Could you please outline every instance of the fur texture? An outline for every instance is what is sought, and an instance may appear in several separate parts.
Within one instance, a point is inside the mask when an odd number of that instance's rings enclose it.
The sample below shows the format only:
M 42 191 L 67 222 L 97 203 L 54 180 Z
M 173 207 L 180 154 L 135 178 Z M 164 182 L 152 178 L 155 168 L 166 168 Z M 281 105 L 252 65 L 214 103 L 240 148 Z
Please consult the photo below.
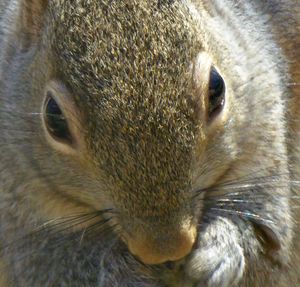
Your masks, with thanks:
M 175 1 L 133 0 L 76 0 L 0 0 L 0 239 L 3 276 L 0 287 L 30 286 L 153 287 L 272 287 L 299 286 L 300 254 L 297 205 L 300 175 L 300 91 L 299 63 L 300 55 L 300 5 L 298 0 L 209 1 L 203 0 Z M 58 143 L 50 137 L 45 128 L 43 104 L 49 92 L 57 100 L 69 125 L 73 140 L 72 144 Z M 180 260 L 153 265 L 142 264 L 131 252 L 141 243 L 144 254 L 152 253 L 167 259 L 183 247 L 181 234 L 197 226 L 197 238 L 192 251 Z M 209 99 L 208 94 L 209 70 L 214 65 L 222 76 L 226 84 L 225 105 L 219 117 L 210 120 L 208 116 Z

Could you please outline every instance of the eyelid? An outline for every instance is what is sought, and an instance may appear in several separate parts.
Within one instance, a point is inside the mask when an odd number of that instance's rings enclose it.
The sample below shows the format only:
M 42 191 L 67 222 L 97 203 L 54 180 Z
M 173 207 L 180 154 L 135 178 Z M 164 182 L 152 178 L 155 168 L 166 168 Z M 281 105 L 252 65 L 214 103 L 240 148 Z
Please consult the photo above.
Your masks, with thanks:
M 73 99 L 74 95 L 72 95 L 63 83 L 60 80 L 54 79 L 47 83 L 45 90 L 45 94 L 42 106 L 42 121 L 46 134 L 46 138 L 50 145 L 56 149 L 66 154 L 73 154 L 80 155 L 85 149 L 85 135 L 83 125 L 83 114 L 78 108 Z M 47 127 L 44 120 L 44 109 L 49 93 L 56 103 L 61 110 L 63 114 L 67 121 L 70 134 L 72 138 L 72 142 L 65 142 L 54 139 L 49 135 L 47 131 Z M 81 153 L 77 153 L 80 149 Z

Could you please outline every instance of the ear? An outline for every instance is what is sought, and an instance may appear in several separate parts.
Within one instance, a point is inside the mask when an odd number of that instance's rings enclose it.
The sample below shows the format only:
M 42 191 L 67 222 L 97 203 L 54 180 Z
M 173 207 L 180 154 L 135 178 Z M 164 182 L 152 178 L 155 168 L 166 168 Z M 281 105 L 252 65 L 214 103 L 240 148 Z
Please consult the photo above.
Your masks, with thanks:
M 37 43 L 40 35 L 43 29 L 45 12 L 48 4 L 48 0 L 20 0 L 21 4 L 20 5 L 20 16 L 19 27 L 20 35 L 23 47 L 27 48 L 32 45 Z

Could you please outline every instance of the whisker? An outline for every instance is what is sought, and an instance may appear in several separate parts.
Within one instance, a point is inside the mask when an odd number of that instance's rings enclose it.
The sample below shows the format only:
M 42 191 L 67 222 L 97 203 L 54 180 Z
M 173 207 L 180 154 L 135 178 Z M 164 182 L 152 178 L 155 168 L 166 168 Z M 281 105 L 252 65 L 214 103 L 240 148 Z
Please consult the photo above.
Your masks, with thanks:
M 110 209 L 104 209 L 104 210 L 92 212 L 93 213 L 79 213 L 68 216 L 60 217 L 53 219 L 50 220 L 44 223 L 39 227 L 37 228 L 43 228 L 48 226 L 49 224 L 51 228 L 62 223 L 68 223 L 74 221 L 78 220 L 76 219 L 81 219 L 84 217 L 92 217 L 89 219 L 92 219 L 98 216 L 100 216 L 112 210 Z M 59 222 L 54 224 L 51 223 L 61 221 L 63 222 Z
M 227 214 L 233 215 L 237 215 L 243 218 L 248 219 L 252 219 L 262 221 L 266 223 L 268 223 L 273 224 L 274 222 L 272 220 L 263 218 L 261 216 L 250 212 L 237 210 L 233 210 L 220 208 L 213 207 L 210 209 L 219 212 L 223 212 Z
M 63 222 L 63 224 L 58 223 L 52 226 L 49 227 L 51 228 L 47 228 L 47 232 L 52 231 L 56 233 L 61 233 L 79 225 L 86 222 L 91 220 L 99 216 L 97 214 L 93 216 L 88 218 L 89 219 L 79 219 L 75 220 L 75 222 L 71 220 L 70 222 Z M 61 227 L 63 228 L 56 228 L 57 226 Z M 39 231 L 36 232 L 44 231 L 43 230 L 43 229 Z M 71 223 L 73 224 L 68 224 Z M 73 222 L 75 223 L 72 223 Z
M 254 79 L 250 79 L 253 81 L 254 80 L 260 79 L 260 78 L 265 76 L 265 71 L 261 71 L 261 72 L 256 74 L 253 78 Z M 246 81 L 239 84 L 239 85 L 234 89 L 239 90 L 244 87 L 248 84 L 249 84 L 249 79 L 246 80 Z M 269 67 L 270 69 L 275 68 L 277 67 L 277 63 L 276 63 L 274 64 L 273 64 Z M 269 84 L 269 86 L 273 85 L 275 84 Z
M 224 195 L 216 194 L 213 192 L 217 191 L 222 192 L 222 191 L 226 192 L 227 198 L 222 200 L 229 200 L 228 197 L 239 196 L 240 199 L 246 199 L 241 197 L 243 195 L 248 195 L 252 194 L 252 196 L 257 198 L 262 195 L 258 192 L 255 192 L 255 189 L 259 188 L 264 190 L 285 188 L 289 186 L 300 186 L 300 181 L 287 178 L 289 175 L 289 173 L 283 173 L 274 175 L 266 175 L 258 177 L 248 177 L 265 170 L 264 168 L 263 170 L 259 170 L 252 173 L 239 178 L 226 181 L 217 184 L 213 186 L 208 187 L 196 190 L 191 196 L 191 200 L 193 200 L 197 197 L 199 201 L 199 196 L 205 192 L 205 197 L 200 199 L 203 201 L 211 199 L 224 197 Z M 260 198 L 266 198 L 265 194 Z M 275 196 L 280 196 L 277 192 Z M 287 195 L 286 197 L 291 197 L 291 195 Z
M 51 228 L 55 228 L 56 226 L 61 224 L 63 223 L 67 223 L 72 222 L 78 219 L 81 219 L 85 217 L 94 216 L 95 213 L 86 213 L 75 215 L 74 215 L 52 219 L 44 223 L 38 227 L 37 226 L 37 231 L 42 228 L 47 228 L 47 227 Z M 63 222 L 58 222 L 61 221 Z
M 99 236 L 104 243 L 111 242 L 106 239 L 116 235 L 112 232 L 114 227 L 108 224 L 111 218 L 102 219 L 97 222 L 85 227 L 82 231 L 71 232 L 66 234 L 61 232 L 71 227 L 62 229 L 57 227 L 57 220 L 67 219 L 61 223 L 71 222 L 74 219 L 81 217 L 77 214 L 62 218 L 51 220 L 40 226 L 42 229 L 29 234 L 21 238 L 23 244 L 15 244 L 16 241 L 10 243 L 5 246 L 1 246 L 1 252 L 8 253 L 18 249 L 23 251 L 16 251 L 20 254 L 23 253 L 23 255 L 18 257 L 16 263 L 29 259 L 30 260 L 40 260 L 39 257 L 45 255 L 50 251 L 55 249 L 65 244 L 69 245 L 74 244 L 78 241 L 79 243 L 78 247 L 81 247 L 85 238 L 93 239 L 95 236 Z M 103 210 L 83 215 L 88 218 L 80 218 L 84 221 L 88 221 L 97 216 L 104 214 L 107 210 Z M 6 265 L 14 264 L 14 260 Z M 70 225 L 79 224 L 77 222 Z M 28 264 L 24 262 L 21 264 Z M 57 232 L 53 232 L 54 229 Z M 53 227 L 53 222 L 55 222 Z
M 258 177 L 254 177 L 254 175 L 259 174 L 268 170 L 272 166 L 261 169 L 259 169 L 250 173 L 240 176 L 236 179 L 232 179 L 224 181 L 213 186 L 214 188 L 217 187 L 221 187 L 234 184 L 235 185 L 238 183 L 248 183 L 261 181 L 270 178 L 277 179 L 275 178 L 288 176 L 291 174 L 287 173 L 283 173 L 275 175 L 265 175 Z M 197 192 L 203 192 L 213 187 L 208 187 L 206 188 L 201 189 L 194 191 Z
M 242 180 L 241 181 L 242 177 L 238 178 L 237 180 L 233 180 L 227 181 L 223 183 L 221 183 L 217 186 L 225 187 L 224 186 L 236 185 L 236 183 L 245 183 L 250 184 L 253 182 L 259 182 L 263 180 L 270 180 L 266 182 L 273 182 L 278 181 L 280 177 L 285 177 L 289 175 L 287 172 L 286 174 L 270 175 L 266 175 L 258 177 L 254 177 Z M 261 169 L 260 171 L 257 172 L 261 172 Z M 251 175 L 255 174 L 253 173 L 254 174 L 249 174 Z M 290 181 L 291 180 L 287 181 L 290 182 Z
M 80 245 L 81 246 L 83 240 L 87 227 L 85 227 L 80 238 L 79 246 Z
M 103 243 L 103 241 L 107 241 L 112 238 L 116 237 L 116 224 L 113 225 L 107 224 L 111 219 L 106 220 L 108 221 L 100 222 L 96 223 L 91 226 L 87 227 L 85 233 L 87 238 L 89 238 L 89 240 L 93 240 L 94 238 L 99 237 Z
M 42 113 L 40 112 L 33 112 L 29 113 L 26 114 L 30 115 L 42 115 Z
M 41 225 L 28 234 L 17 239 L 16 240 L 1 247 L 2 251 L 14 245 L 19 248 L 22 247 L 22 244 L 25 245 L 32 239 L 36 240 L 39 239 L 44 240 L 45 235 L 50 236 L 57 234 L 62 233 L 75 227 L 79 225 L 87 222 L 92 220 L 99 216 L 100 216 L 106 212 L 106 210 L 103 210 L 95 212 L 81 215 L 75 215 L 53 219 L 46 222 Z M 19 242 L 23 243 L 20 245 L 15 245 Z

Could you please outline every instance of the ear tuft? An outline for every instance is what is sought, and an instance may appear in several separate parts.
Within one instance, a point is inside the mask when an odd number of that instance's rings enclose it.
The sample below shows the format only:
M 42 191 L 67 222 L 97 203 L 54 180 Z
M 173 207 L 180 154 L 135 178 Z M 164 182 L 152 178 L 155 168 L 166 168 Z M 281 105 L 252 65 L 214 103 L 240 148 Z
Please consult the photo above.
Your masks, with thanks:
M 48 0 L 21 0 L 20 15 L 20 27 L 21 37 L 23 44 L 25 48 L 34 44 L 38 41 L 41 32 L 44 24 L 44 17 L 46 9 L 48 4 Z

